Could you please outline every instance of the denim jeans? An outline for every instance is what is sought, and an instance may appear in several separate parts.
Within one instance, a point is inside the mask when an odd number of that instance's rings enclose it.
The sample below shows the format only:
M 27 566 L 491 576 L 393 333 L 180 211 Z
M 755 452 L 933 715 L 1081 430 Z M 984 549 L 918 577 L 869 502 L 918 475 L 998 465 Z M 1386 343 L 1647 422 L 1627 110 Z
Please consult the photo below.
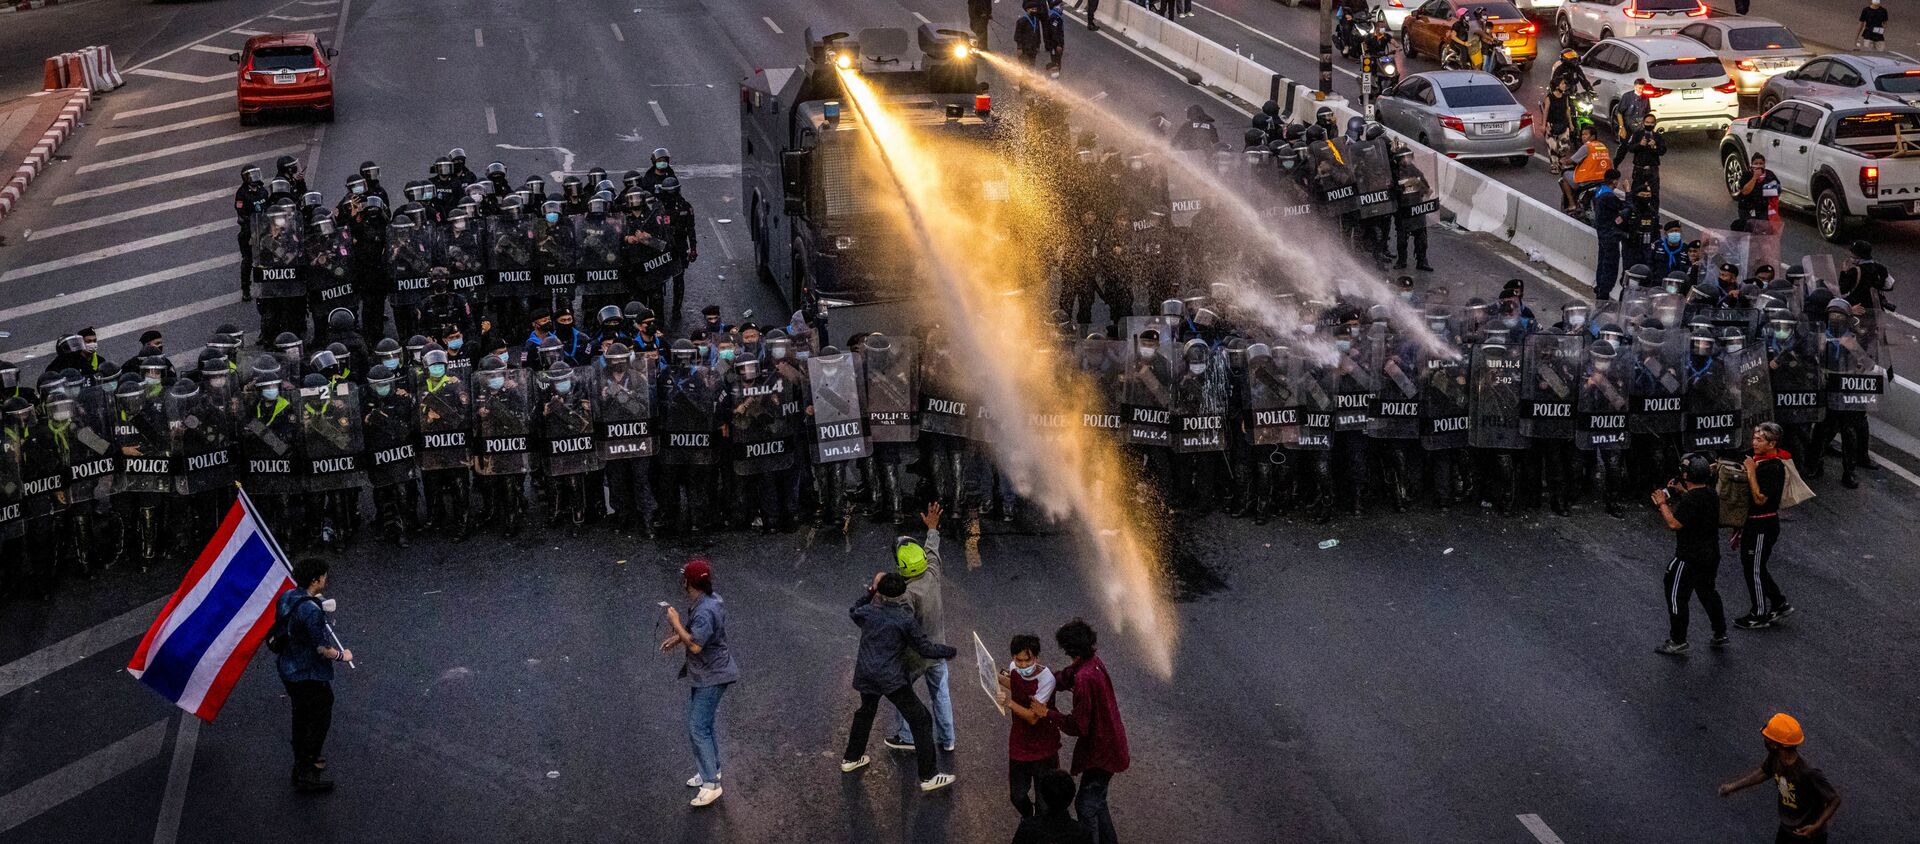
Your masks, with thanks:
M 1083 830 L 1094 844 L 1117 844 L 1117 838 L 1108 809 L 1108 790 L 1114 774 L 1103 769 L 1089 768 L 1083 772 L 1075 800 L 1075 810 Z
M 730 682 L 717 685 L 690 689 L 687 711 L 689 734 L 701 780 L 707 783 L 716 783 L 722 770 L 716 730 L 717 709 Z
M 938 744 L 943 746 L 955 743 L 955 730 L 953 710 L 948 684 L 949 666 L 946 660 L 933 661 L 922 676 L 929 694 L 929 704 Z M 896 721 L 895 736 L 909 742 L 914 741 L 914 735 L 904 714 L 896 711 Z

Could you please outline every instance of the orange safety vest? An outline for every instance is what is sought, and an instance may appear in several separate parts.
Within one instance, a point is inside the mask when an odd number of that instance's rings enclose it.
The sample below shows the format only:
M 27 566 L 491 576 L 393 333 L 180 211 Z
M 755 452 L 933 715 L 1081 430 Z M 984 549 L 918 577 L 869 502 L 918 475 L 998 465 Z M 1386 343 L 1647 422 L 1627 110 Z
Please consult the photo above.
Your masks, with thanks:
M 1604 144 L 1596 140 L 1587 143 L 1587 155 L 1575 168 L 1574 178 L 1577 183 L 1597 182 L 1603 179 L 1607 170 L 1612 166 L 1610 152 Z

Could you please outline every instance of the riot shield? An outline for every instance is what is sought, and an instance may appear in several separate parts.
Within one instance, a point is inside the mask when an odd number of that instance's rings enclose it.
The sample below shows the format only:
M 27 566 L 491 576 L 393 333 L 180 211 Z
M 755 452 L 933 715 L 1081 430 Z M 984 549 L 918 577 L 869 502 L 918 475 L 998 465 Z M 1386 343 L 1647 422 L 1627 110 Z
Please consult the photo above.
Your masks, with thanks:
M 793 386 L 777 374 L 763 373 L 752 379 L 736 378 L 731 388 L 730 431 L 733 470 L 738 476 L 756 475 L 793 468 L 795 458 L 791 424 L 786 412 Z
M 474 424 L 473 469 L 480 475 L 499 476 L 526 474 L 532 469 L 531 444 L 531 373 L 522 369 L 498 369 L 476 374 L 476 385 L 471 392 Z
M 432 471 L 463 468 L 469 464 L 470 455 L 474 453 L 469 444 L 469 433 L 472 429 L 472 399 L 468 383 L 450 376 L 437 380 L 422 377 L 415 395 L 416 418 L 415 427 L 419 435 L 418 465 L 424 471 Z
M 950 343 L 935 341 L 925 344 L 919 363 L 919 422 L 922 432 L 959 437 L 971 436 L 974 409 L 963 388 L 965 373 L 959 371 L 952 357 Z
M 1739 449 L 1748 446 L 1754 426 L 1774 420 L 1774 401 L 1767 354 L 1764 346 L 1748 345 L 1740 349 L 1728 351 L 1725 355 L 1739 382 L 1739 397 L 1740 419 L 1734 437 L 1734 448 Z
M 1535 334 L 1528 337 L 1525 353 L 1521 399 L 1521 433 L 1526 437 L 1549 440 L 1568 440 L 1575 436 L 1575 412 L 1587 338 L 1586 334 Z
M 1165 446 L 1171 443 L 1170 422 L 1173 383 L 1172 364 L 1166 356 L 1166 350 L 1171 344 L 1164 341 L 1162 345 L 1155 347 L 1151 357 L 1144 357 L 1137 354 L 1126 357 L 1121 376 L 1122 442 L 1129 445 Z
M 1298 401 L 1290 378 L 1291 353 L 1285 348 L 1273 349 L 1264 344 L 1254 344 L 1248 348 L 1248 429 L 1250 442 L 1255 445 L 1279 445 L 1298 441 Z
M 1754 249 L 1754 239 L 1748 233 L 1716 229 L 1703 229 L 1700 234 L 1703 258 L 1707 261 L 1702 283 L 1711 283 L 1719 266 L 1730 263 L 1738 267 L 1737 279 L 1743 280 L 1752 276 L 1754 270 L 1762 263 L 1771 263 L 1763 260 L 1755 260 Z
M 368 481 L 372 487 L 381 488 L 414 480 L 419 476 L 419 447 L 413 430 L 417 416 L 416 396 L 396 385 L 391 395 L 382 397 L 370 392 L 364 396 L 365 407 L 363 431 L 366 442 Z
M 598 379 L 600 421 L 599 436 L 601 459 L 605 461 L 650 457 L 656 453 L 656 439 L 654 435 L 654 367 L 628 365 L 618 372 L 609 369 Z
M 1450 343 L 1448 350 L 1420 349 L 1418 355 L 1421 414 L 1420 440 L 1425 450 L 1440 450 L 1463 447 L 1468 444 L 1472 418 L 1469 382 L 1470 359 L 1457 343 L 1458 319 L 1449 317 L 1444 331 L 1438 333 Z M 1429 323 L 1439 322 L 1430 314 Z M 1430 312 L 1437 306 L 1429 306 Z
M 448 270 L 453 291 L 472 299 L 481 298 L 489 285 L 487 231 L 483 221 L 476 219 L 461 219 L 448 222 L 438 238 L 438 264 Z
M 1837 329 L 1830 326 L 1820 334 L 1821 360 L 1825 376 L 1828 407 L 1832 411 L 1853 410 L 1865 411 L 1875 409 L 1885 389 L 1888 374 L 1886 348 L 1875 311 L 1869 311 L 1866 315 L 1854 318 L 1850 326 Z
M 547 383 L 540 389 L 541 403 L 538 408 L 544 469 L 547 475 L 555 477 L 582 474 L 602 468 L 595 437 L 598 423 L 598 387 L 595 369 L 585 366 L 571 368 L 571 385 L 563 395 L 554 383 Z
M 673 233 L 670 226 L 662 224 L 654 214 L 627 214 L 625 224 L 623 259 L 626 266 L 627 281 L 634 293 L 646 293 L 658 290 L 673 276 L 682 272 L 683 266 L 676 258 L 671 248 Z
M 1824 288 L 1837 295 L 1840 289 L 1840 271 L 1833 255 L 1824 253 L 1816 255 L 1807 255 L 1802 258 L 1801 266 L 1805 274 L 1804 287 L 1802 291 L 1802 299 L 1816 290 Z
M 1417 227 L 1420 221 L 1438 210 L 1438 199 L 1430 181 L 1417 165 L 1412 154 L 1408 152 L 1398 157 L 1393 168 L 1396 191 L 1396 217 L 1408 221 L 1408 227 Z
M 194 386 L 190 391 L 178 387 L 166 395 L 166 407 L 172 450 L 175 456 L 176 492 L 182 495 L 192 495 L 223 488 L 236 478 L 234 434 L 236 430 L 230 407 L 222 395 L 213 395 Z
M 1633 331 L 1633 342 L 1623 350 L 1622 357 L 1631 360 L 1629 431 L 1638 434 L 1678 434 L 1684 427 L 1687 343 L 1686 331 L 1681 327 L 1648 328 L 1643 326 Z
M 430 293 L 430 271 L 434 265 L 436 233 L 427 227 L 412 224 L 403 215 L 396 220 L 401 224 L 389 226 L 385 246 L 385 265 L 391 284 L 390 302 L 395 309 L 417 307 Z
M 171 493 L 173 489 L 172 470 L 172 447 L 162 395 L 144 393 L 135 399 L 116 395 L 111 416 L 114 443 L 117 451 L 115 492 L 158 493 Z
M 1774 399 L 1774 419 L 1784 424 L 1814 424 L 1825 419 L 1827 407 L 1825 392 L 1826 383 L 1823 370 L 1819 338 L 1802 319 L 1795 318 L 1791 326 L 1779 325 L 1774 327 L 1788 330 L 1783 332 L 1769 331 L 1763 348 L 1770 357 L 1771 388 Z
M 23 489 L 20 472 L 19 447 L 10 437 L 0 437 L 0 541 L 9 541 L 17 539 L 24 534 Z
M 536 257 L 534 229 L 533 223 L 523 217 L 502 215 L 489 220 L 486 294 L 493 299 L 533 295 L 541 289 L 540 281 L 536 276 Z
M 280 299 L 305 297 L 306 287 L 300 273 L 306 257 L 303 241 L 305 226 L 297 209 L 289 205 L 276 205 L 252 216 L 251 224 L 253 293 L 258 299 Z
M 1360 203 L 1357 165 L 1352 145 L 1343 138 L 1331 138 L 1325 141 L 1314 142 L 1308 147 L 1307 164 L 1311 169 L 1310 182 L 1314 189 L 1316 202 L 1327 215 L 1338 216 L 1356 210 Z
M 1226 358 L 1216 350 L 1208 348 L 1202 365 L 1183 354 L 1172 396 L 1170 425 L 1172 450 L 1177 453 L 1222 452 L 1226 447 L 1226 422 L 1231 374 Z M 1204 348 L 1195 344 L 1194 349 Z
M 1293 436 L 1282 444 L 1287 448 L 1294 450 L 1327 450 L 1331 449 L 1335 403 L 1330 370 L 1314 362 L 1307 353 L 1296 351 L 1287 358 L 1288 383 L 1293 388 L 1298 412 L 1298 423 Z
M 844 352 L 836 355 L 812 356 L 806 361 L 813 413 L 813 458 L 815 463 L 825 464 L 867 457 L 872 454 L 872 443 L 866 428 L 867 416 L 862 402 L 860 360 L 853 354 Z
M 351 382 L 342 381 L 328 386 L 304 388 L 300 391 L 299 404 L 302 442 L 305 447 L 305 488 L 309 493 L 353 489 L 366 485 L 364 441 L 359 386 Z
M 712 367 L 703 364 L 671 367 L 665 377 L 662 426 L 665 436 L 662 457 L 667 465 L 717 465 L 722 459 L 718 439 L 721 422 L 723 391 L 719 376 Z
M 1373 358 L 1377 363 L 1376 383 L 1377 398 L 1368 420 L 1367 431 L 1369 436 L 1381 439 L 1417 439 L 1420 435 L 1421 401 L 1419 348 L 1416 339 L 1388 326 L 1376 324 L 1366 337 Z
M 1117 442 L 1122 433 L 1124 379 L 1122 375 L 1127 344 L 1098 337 L 1088 337 L 1075 342 L 1075 368 L 1085 380 L 1087 391 L 1086 406 L 1079 420 L 1081 427 L 1099 432 Z
M 1529 445 L 1521 429 L 1520 404 L 1524 378 L 1524 348 L 1491 342 L 1474 345 L 1469 364 L 1471 418 L 1468 443 L 1475 448 L 1509 450 L 1524 449 Z
M 1629 445 L 1629 411 L 1631 402 L 1628 380 L 1630 369 L 1630 351 L 1617 354 L 1596 355 L 1591 352 L 1598 340 L 1588 343 L 1588 352 L 1578 387 L 1575 426 L 1575 446 L 1584 451 L 1624 451 Z
M 581 292 L 588 295 L 624 295 L 631 289 L 626 274 L 626 263 L 624 257 L 627 218 L 623 215 L 605 213 L 599 214 L 589 213 L 578 218 L 580 286 Z
M 1340 353 L 1340 360 L 1330 369 L 1329 374 L 1334 392 L 1335 410 L 1333 425 L 1335 431 L 1365 431 L 1369 426 L 1372 411 L 1378 399 L 1378 375 L 1384 346 L 1370 341 L 1371 335 L 1363 334 L 1352 339 L 1348 348 Z
M 563 216 L 558 223 L 548 223 L 543 220 L 537 223 L 535 244 L 539 262 L 540 289 L 546 294 L 563 299 L 570 298 L 576 290 L 580 282 L 582 218 Z
M 1687 381 L 1684 441 L 1686 450 L 1712 452 L 1737 449 L 1745 446 L 1734 439 L 1739 428 L 1741 389 L 1739 373 L 1735 371 L 1735 362 L 1723 354 L 1716 353 L 1702 362 L 1689 361 L 1685 369 Z
M 1355 183 L 1357 194 L 1356 217 L 1364 220 L 1396 213 L 1396 204 L 1393 189 L 1395 185 L 1390 158 L 1390 140 L 1385 136 L 1371 141 L 1349 142 L 1355 168 Z
M 917 409 L 918 374 L 917 365 L 917 343 L 912 338 L 887 337 L 884 350 L 870 338 L 863 357 L 865 403 L 870 435 L 875 443 L 900 442 L 914 442 L 918 439 Z
M 1635 288 L 1628 288 L 1621 306 L 1621 312 L 1625 318 L 1624 328 L 1635 329 L 1652 321 L 1668 328 L 1677 328 L 1684 320 L 1686 306 L 1685 297 L 1676 293 L 1669 293 L 1660 288 Z
M 67 473 L 66 455 L 58 440 L 44 422 L 40 422 L 22 439 L 16 442 L 20 488 L 20 510 L 23 517 L 30 520 L 54 517 L 66 509 L 67 503 L 64 495 Z M 15 440 L 20 431 L 11 427 L 1 439 Z
M 250 492 L 265 495 L 295 495 L 302 491 L 303 466 L 300 447 L 302 431 L 298 397 L 277 397 L 272 403 L 262 399 L 257 387 L 250 387 L 242 408 L 237 437 L 244 470 L 244 482 Z
M 81 388 L 78 394 L 52 404 L 48 409 L 50 424 L 68 426 L 63 430 L 56 428 L 67 441 L 67 492 L 69 500 L 74 503 L 108 499 L 114 490 L 115 451 L 111 436 L 111 397 L 102 386 L 89 384 Z
M 343 307 L 358 313 L 361 295 L 356 279 L 351 237 L 346 230 L 337 230 L 327 236 L 311 233 L 306 237 L 305 288 L 309 311 L 316 325 L 324 326 L 327 315 L 334 309 Z

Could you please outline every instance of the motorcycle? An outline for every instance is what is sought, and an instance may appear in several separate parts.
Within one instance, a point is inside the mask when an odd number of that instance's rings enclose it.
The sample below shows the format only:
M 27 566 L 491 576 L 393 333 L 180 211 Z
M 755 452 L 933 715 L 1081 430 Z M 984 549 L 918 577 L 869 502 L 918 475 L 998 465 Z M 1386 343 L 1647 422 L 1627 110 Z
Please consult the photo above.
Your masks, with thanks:
M 1370 17 L 1352 15 L 1341 9 L 1339 21 L 1333 33 L 1333 42 L 1336 49 L 1341 55 L 1353 60 L 1362 60 L 1365 42 L 1373 34 L 1375 23 Z
M 1524 74 L 1512 58 L 1504 45 L 1491 45 L 1491 49 L 1492 68 L 1489 72 L 1511 91 L 1517 92 L 1524 80 Z M 1442 68 L 1449 70 L 1481 70 L 1479 66 L 1471 64 L 1470 59 L 1457 49 L 1448 49 L 1442 59 Z
M 1399 81 L 1399 75 L 1396 56 L 1388 53 L 1363 61 L 1363 71 L 1370 75 L 1372 90 L 1376 96 Z

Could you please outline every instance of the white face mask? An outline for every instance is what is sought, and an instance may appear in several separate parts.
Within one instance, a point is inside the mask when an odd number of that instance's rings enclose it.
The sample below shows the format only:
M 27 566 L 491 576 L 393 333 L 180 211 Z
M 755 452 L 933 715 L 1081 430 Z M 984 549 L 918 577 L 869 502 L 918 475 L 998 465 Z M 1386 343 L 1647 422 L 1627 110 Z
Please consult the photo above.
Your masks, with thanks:
M 1151 359 L 1155 357 L 1156 347 L 1144 345 L 1137 346 L 1137 353 L 1141 359 Z
M 783 348 L 774 348 L 769 350 L 771 357 L 776 360 L 784 359 L 787 355 L 787 350 Z
M 89 353 L 96 352 L 98 344 L 96 341 L 88 341 L 83 344 L 83 348 Z
M 1013 671 L 1024 679 L 1031 679 L 1038 671 L 1041 667 L 1040 663 L 1036 661 L 1035 662 L 1023 668 L 1015 666 Z
M 1192 374 L 1199 375 L 1206 373 L 1207 367 L 1205 363 L 1195 363 L 1193 364 L 1189 364 L 1189 369 Z

